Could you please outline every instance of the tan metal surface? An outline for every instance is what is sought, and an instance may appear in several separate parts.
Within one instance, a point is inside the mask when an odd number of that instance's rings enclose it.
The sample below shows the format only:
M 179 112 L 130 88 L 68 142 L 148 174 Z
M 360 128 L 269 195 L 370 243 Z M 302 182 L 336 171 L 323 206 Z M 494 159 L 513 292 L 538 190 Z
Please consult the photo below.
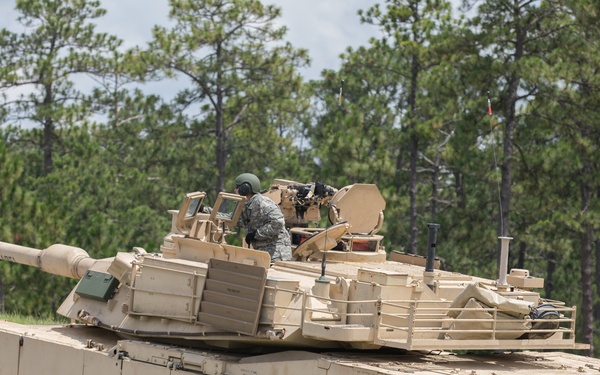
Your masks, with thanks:
M 266 270 L 262 267 L 211 259 L 209 263 L 205 289 L 202 298 L 198 315 L 198 323 L 205 324 L 228 331 L 251 335 L 256 335 L 261 304 L 265 290 Z
M 71 328 L 62 326 L 26 326 L 2 321 L 0 327 L 0 375 L 30 375 L 51 374 L 84 375 L 119 375 L 128 374 L 161 375 L 187 374 L 234 375 L 258 374 L 265 375 L 295 375 L 300 374 L 323 375 L 373 375 L 428 374 L 449 375 L 453 374 L 476 375 L 542 375 L 565 374 L 591 374 L 600 372 L 600 360 L 562 352 L 500 352 L 484 354 L 473 354 L 465 353 L 457 355 L 447 352 L 367 352 L 363 353 L 341 352 L 286 351 L 268 354 L 223 353 L 162 345 L 141 341 L 120 340 L 117 336 L 109 332 L 91 327 L 77 326 Z
M 79 279 L 85 274 L 85 272 L 96 260 L 92 259 L 85 250 L 76 247 L 59 244 L 55 244 L 43 250 L 12 244 L 4 242 L 0 242 L 0 260 L 29 265 L 41 269 L 45 272 L 61 276 Z
M 419 266 L 424 267 L 426 266 L 426 257 L 421 256 L 413 254 L 403 253 L 395 251 L 390 251 L 388 260 L 400 262 L 406 264 L 410 264 Z M 440 269 L 441 263 L 437 257 L 434 261 L 434 269 Z
M 134 262 L 136 265 L 134 283 L 131 288 L 131 305 L 130 314 L 146 316 L 157 316 L 190 322 L 194 321 L 200 302 L 206 278 L 207 268 L 205 264 L 178 259 L 168 259 L 146 256 L 139 262 Z M 156 303 L 158 298 L 162 303 Z
M 293 253 L 294 258 L 300 257 L 305 258 L 318 251 L 328 251 L 337 245 L 339 240 L 347 231 L 350 225 L 345 223 L 341 223 L 325 229 L 317 231 L 311 231 L 305 228 L 299 228 L 291 233 L 310 236 L 295 249 Z
M 340 189 L 332 199 L 332 205 L 334 209 L 330 211 L 330 219 L 332 223 L 347 222 L 351 225 L 350 231 L 353 233 L 371 233 L 376 229 L 380 219 L 380 214 L 385 208 L 386 204 L 377 187 L 377 186 L 369 184 L 354 184 Z M 368 202 L 368 204 L 360 204 L 357 202 Z

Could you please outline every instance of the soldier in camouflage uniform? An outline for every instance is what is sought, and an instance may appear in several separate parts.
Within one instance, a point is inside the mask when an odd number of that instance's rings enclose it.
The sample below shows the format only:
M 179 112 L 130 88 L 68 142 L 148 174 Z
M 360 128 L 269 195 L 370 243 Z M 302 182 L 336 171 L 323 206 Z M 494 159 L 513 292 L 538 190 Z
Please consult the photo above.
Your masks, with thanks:
M 279 207 L 271 199 L 260 194 L 260 182 L 257 176 L 249 173 L 245 173 L 240 175 L 235 179 L 236 193 L 246 197 L 246 201 L 239 221 L 238 226 L 245 228 L 247 234 L 245 238 L 246 242 L 254 248 L 269 252 L 272 261 L 283 260 L 290 260 L 292 256 L 290 237 L 285 225 L 284 217 Z

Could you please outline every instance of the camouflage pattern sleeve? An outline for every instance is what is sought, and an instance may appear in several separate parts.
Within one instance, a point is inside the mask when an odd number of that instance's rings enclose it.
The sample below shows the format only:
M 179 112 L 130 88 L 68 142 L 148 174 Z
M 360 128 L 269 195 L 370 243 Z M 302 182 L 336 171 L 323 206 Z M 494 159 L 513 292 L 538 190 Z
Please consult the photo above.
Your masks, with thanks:
M 260 194 L 255 194 L 246 203 L 241 219 L 241 225 L 245 228 L 247 233 L 251 232 L 255 232 L 255 240 L 252 244 L 253 248 L 267 251 L 271 254 L 272 260 L 286 260 L 291 259 L 290 237 L 285 226 L 285 220 L 283 214 L 277 205 L 271 199 Z
M 261 242 L 278 236 L 285 225 L 284 217 L 281 211 L 274 202 L 270 199 L 261 195 L 257 194 L 250 199 L 247 203 L 246 209 L 242 218 L 243 224 L 247 231 L 256 233 L 256 240 Z

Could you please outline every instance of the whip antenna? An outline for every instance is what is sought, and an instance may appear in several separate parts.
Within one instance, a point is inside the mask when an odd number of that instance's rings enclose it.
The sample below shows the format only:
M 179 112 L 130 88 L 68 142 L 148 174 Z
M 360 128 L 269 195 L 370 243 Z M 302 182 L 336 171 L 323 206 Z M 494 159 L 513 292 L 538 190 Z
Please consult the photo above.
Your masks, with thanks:
M 338 106 L 340 106 L 342 102 L 343 96 L 343 90 L 344 80 L 341 80 L 339 91 L 338 100 Z
M 491 105 L 490 93 L 491 92 L 487 91 L 487 110 L 490 117 L 490 131 L 494 141 L 492 145 L 495 167 L 497 173 L 499 170 L 496 152 L 496 139 L 494 135 L 493 116 L 492 106 Z M 501 194 L 500 181 L 497 181 L 497 186 L 499 205 L 500 227 L 500 233 L 502 236 L 503 230 L 503 223 L 502 202 L 502 198 Z

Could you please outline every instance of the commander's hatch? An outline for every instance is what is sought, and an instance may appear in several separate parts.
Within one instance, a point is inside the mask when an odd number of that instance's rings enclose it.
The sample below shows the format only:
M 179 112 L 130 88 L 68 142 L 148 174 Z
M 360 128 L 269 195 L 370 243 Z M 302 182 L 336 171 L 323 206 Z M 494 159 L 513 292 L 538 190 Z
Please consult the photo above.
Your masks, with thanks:
M 182 234 L 187 235 L 190 233 L 190 230 L 195 221 L 197 215 L 201 207 L 206 194 L 205 192 L 194 192 L 190 193 L 187 193 L 179 210 L 177 214 L 177 218 L 175 222 L 175 226 Z

